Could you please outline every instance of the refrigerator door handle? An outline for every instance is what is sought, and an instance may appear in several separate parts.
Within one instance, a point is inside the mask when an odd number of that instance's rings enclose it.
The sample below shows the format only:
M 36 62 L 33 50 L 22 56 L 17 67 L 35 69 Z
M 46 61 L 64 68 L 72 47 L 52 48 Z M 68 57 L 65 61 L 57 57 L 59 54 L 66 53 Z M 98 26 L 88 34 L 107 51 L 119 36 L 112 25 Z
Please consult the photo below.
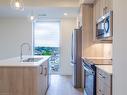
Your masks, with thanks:
M 71 63 L 74 64 L 76 63 L 72 60 Z
M 72 34 L 71 45 L 71 58 L 73 61 L 73 32 Z M 71 63 L 72 63 L 72 62 L 71 61 Z
M 73 64 L 73 61 L 70 62 Z

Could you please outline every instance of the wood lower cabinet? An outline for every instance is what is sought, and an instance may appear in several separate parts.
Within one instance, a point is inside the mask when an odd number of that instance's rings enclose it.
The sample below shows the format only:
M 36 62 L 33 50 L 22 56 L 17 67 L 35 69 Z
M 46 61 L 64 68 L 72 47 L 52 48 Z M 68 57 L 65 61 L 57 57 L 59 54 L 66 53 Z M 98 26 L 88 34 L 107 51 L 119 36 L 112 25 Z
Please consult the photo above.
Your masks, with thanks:
M 39 66 L 35 67 L 0 67 L 0 95 L 45 95 L 47 88 L 48 82 L 47 82 L 48 80 L 47 75 L 48 77 L 48 73 L 47 71 L 48 67 L 46 66 L 48 66 L 48 62 L 46 60 L 44 63 Z
M 97 80 L 96 78 L 97 86 L 96 84 L 97 88 L 96 86 L 97 90 L 96 88 L 97 94 L 98 95 L 112 95 L 112 76 L 109 74 L 105 72 L 104 71 L 97 68 L 97 78 L 96 76 Z
M 42 89 L 44 93 L 41 95 L 45 95 L 47 91 L 49 83 L 48 80 L 49 82 L 49 76 L 48 69 L 48 65 L 47 60 L 43 65 L 43 73 L 41 79 L 43 83 L 42 88 L 44 89 Z

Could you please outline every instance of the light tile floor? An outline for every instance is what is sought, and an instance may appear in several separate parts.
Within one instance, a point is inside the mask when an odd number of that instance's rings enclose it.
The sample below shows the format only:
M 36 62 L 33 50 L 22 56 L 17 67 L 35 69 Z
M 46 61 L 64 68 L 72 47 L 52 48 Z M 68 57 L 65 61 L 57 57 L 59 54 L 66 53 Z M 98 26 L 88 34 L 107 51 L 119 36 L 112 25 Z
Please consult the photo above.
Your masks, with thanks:
M 51 83 L 46 95 L 83 95 L 83 90 L 79 89 L 75 89 L 72 85 L 72 76 L 64 76 L 56 75 L 52 75 L 51 78 Z

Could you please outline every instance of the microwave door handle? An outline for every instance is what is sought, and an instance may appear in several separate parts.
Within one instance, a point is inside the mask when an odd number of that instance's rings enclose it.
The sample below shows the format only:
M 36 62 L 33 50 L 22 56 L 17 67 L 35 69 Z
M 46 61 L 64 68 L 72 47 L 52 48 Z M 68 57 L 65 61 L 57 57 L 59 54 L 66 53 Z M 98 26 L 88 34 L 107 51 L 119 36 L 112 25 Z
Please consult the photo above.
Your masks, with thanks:
M 104 21 L 104 32 L 106 32 L 105 23 L 106 25 L 106 18 Z
M 104 23 L 104 31 L 107 33 L 109 29 L 109 20 L 108 23 L 108 27 L 106 31 L 106 25 L 105 25 L 107 21 L 105 18 Z

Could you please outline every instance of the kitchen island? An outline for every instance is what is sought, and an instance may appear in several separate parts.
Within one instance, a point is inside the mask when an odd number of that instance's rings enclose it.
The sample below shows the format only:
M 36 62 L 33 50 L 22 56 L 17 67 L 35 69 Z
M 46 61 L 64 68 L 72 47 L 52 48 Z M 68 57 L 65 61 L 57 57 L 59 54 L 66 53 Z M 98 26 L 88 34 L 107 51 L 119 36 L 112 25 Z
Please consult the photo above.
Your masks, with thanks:
M 19 57 L 7 59 L 5 60 L 1 60 L 0 63 L 0 95 L 45 95 L 47 89 L 49 84 L 49 80 L 48 65 L 48 59 L 51 57 L 49 56 L 34 56 L 34 58 L 39 58 L 41 59 L 35 62 L 25 62 L 21 61 Z M 24 58 L 27 59 L 27 57 Z

